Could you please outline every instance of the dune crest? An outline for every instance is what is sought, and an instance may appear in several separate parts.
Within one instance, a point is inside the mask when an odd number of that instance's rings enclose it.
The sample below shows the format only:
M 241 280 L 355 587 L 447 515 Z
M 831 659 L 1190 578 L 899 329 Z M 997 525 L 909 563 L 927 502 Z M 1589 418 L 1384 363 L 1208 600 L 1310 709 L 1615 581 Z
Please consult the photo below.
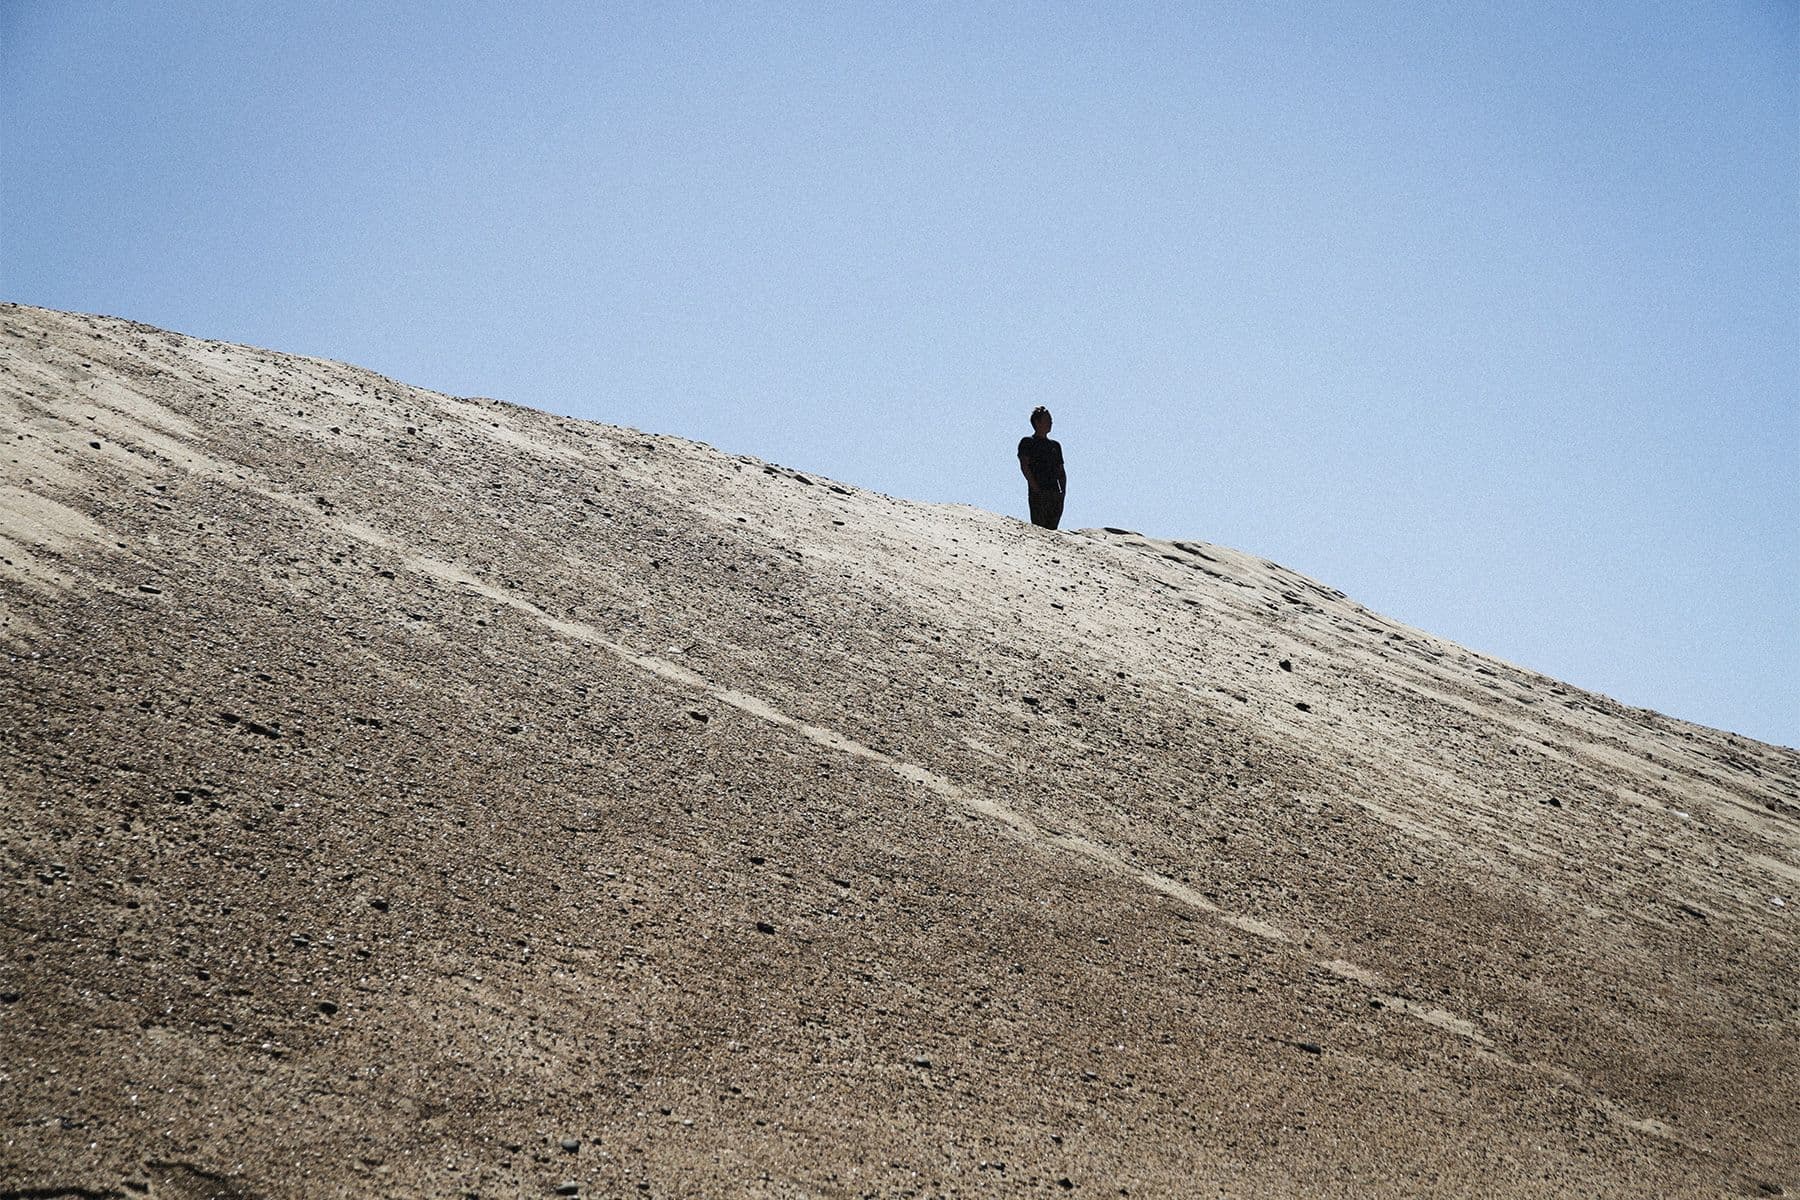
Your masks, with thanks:
M 1773 1196 L 1800 1188 L 1800 754 L 1614 702 L 1392 622 L 1323 584 L 1234 549 L 1107 528 L 1051 533 L 979 509 L 911 503 L 681 440 L 412 388 L 347 365 L 185 337 L 125 321 L 0 305 L 0 840 L 11 868 L 0 936 L 0 1196 L 917 1196 L 1001 1194 Z

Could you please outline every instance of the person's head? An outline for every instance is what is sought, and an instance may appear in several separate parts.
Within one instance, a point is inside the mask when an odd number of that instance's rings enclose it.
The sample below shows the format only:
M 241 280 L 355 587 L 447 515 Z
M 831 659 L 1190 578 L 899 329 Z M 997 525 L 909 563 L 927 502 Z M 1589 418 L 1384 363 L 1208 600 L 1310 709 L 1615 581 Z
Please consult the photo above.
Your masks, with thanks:
M 1052 417 L 1050 412 L 1046 407 L 1039 405 L 1031 412 L 1029 420 L 1034 431 L 1041 434 L 1048 434 L 1052 425 Z

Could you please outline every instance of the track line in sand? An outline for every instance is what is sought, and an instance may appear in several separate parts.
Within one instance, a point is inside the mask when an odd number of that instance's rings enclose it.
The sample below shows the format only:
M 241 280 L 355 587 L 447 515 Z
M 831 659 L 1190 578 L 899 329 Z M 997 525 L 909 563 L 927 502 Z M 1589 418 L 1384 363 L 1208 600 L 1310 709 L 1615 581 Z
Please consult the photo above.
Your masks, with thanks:
M 719 685 L 682 666 L 615 641 L 591 625 L 556 616 L 447 562 L 419 554 L 374 529 L 338 518 L 328 519 L 337 529 L 398 558 L 418 573 L 463 589 L 528 616 L 558 634 L 601 650 L 618 660 L 668 682 L 712 697 L 715 701 L 836 752 L 881 765 L 898 777 L 978 816 L 996 822 L 1020 840 L 1082 858 L 1108 874 L 1130 880 L 1189 907 L 1240 933 L 1292 949 L 1295 941 L 1273 924 L 1222 908 L 1178 880 L 1137 865 L 1113 849 L 1073 833 L 1046 828 L 1030 816 L 969 790 L 926 768 L 885 753 L 837 731 L 795 718 L 761 697 Z M 1369 987 L 1386 1007 L 1490 1050 L 1491 1040 L 1470 1020 L 1386 991 L 1388 985 L 1377 972 L 1342 960 L 1313 959 L 1314 965 L 1337 977 Z M 304 509 L 316 521 L 320 514 Z

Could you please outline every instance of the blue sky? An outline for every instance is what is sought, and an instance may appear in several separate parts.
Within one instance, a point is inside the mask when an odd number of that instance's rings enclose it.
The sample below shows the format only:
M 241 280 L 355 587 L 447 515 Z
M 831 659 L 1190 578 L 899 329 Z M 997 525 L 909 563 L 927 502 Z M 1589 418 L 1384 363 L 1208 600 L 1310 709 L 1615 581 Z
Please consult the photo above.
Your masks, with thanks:
M 1800 7 L 1790 1 L 1462 4 L 504 4 L 0 2 L 0 296 L 364 364 L 412 383 L 696 438 L 908 497 L 1025 511 L 1012 449 L 1033 404 L 1051 405 L 1071 468 L 1067 525 L 1115 525 L 1236 545 L 1319 577 L 1393 617 L 1623 700 L 1794 746 L 1800 738 Z

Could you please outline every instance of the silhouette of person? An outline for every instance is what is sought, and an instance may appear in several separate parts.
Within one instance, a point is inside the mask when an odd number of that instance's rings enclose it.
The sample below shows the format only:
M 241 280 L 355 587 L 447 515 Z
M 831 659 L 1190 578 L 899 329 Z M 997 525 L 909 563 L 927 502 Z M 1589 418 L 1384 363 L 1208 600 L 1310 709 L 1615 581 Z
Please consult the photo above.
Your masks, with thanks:
M 1053 418 L 1046 407 L 1038 406 L 1029 415 L 1034 434 L 1021 439 L 1017 450 L 1020 466 L 1028 485 L 1028 502 L 1032 524 L 1053 530 L 1057 528 L 1063 511 L 1066 488 L 1066 475 L 1060 443 L 1049 438 Z

